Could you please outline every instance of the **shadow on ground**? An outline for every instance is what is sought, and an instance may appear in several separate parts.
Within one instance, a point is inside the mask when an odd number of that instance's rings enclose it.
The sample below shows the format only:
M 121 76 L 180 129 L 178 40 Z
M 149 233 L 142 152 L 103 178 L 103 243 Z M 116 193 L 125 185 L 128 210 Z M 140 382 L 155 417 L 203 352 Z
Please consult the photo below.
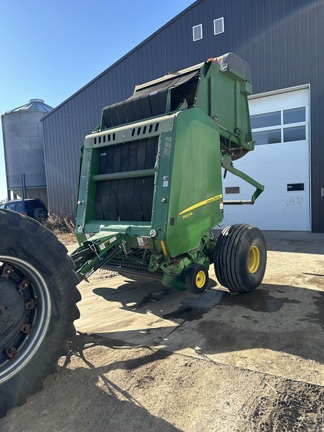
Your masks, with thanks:
M 161 360 L 171 355 L 165 351 L 151 352 L 147 349 L 147 355 L 140 353 L 134 353 L 132 360 L 112 361 L 99 367 L 91 362 L 91 353 L 102 347 L 114 348 L 116 352 L 121 346 L 113 342 L 95 335 L 87 336 L 79 333 L 70 343 L 70 351 L 58 373 L 47 378 L 45 385 L 46 392 L 38 393 L 29 399 L 32 406 L 28 407 L 29 401 L 26 405 L 12 409 L 5 418 L 0 420 L 0 429 L 4 432 L 23 432 L 27 431 L 42 432 L 46 430 L 57 431 L 106 431 L 123 432 L 144 431 L 181 432 L 178 428 L 162 418 L 152 414 L 131 394 L 132 388 L 131 384 L 127 382 L 127 375 L 147 364 Z M 137 386 L 146 386 L 139 378 L 136 383 Z M 73 357 L 73 369 L 67 367 Z M 32 417 L 28 414 L 28 410 L 33 413 Z M 75 362 L 82 367 L 75 366 Z M 122 374 L 118 379 L 118 373 Z M 113 358 L 114 354 L 110 349 Z
M 105 287 L 93 289 L 94 293 L 110 302 L 119 302 L 121 308 L 135 313 L 156 315 L 157 319 L 153 323 L 161 322 L 161 327 L 154 326 L 137 330 L 118 331 L 103 334 L 108 337 L 113 334 L 117 339 L 141 345 L 141 334 L 143 346 L 147 345 L 150 333 L 155 345 L 163 342 L 167 350 L 171 334 L 173 334 L 172 348 L 175 348 L 175 333 L 183 331 L 185 334 L 186 327 L 190 327 L 189 331 L 192 337 L 179 337 L 179 348 L 195 348 L 200 335 L 199 347 L 201 354 L 220 353 L 260 348 L 287 353 L 324 364 L 324 353 L 322 349 L 324 322 L 324 292 L 290 286 L 265 284 L 253 292 L 235 295 L 213 288 L 208 289 L 201 296 L 195 296 L 165 288 L 157 282 L 139 287 L 137 282 L 129 281 L 117 289 Z M 163 327 L 163 320 L 174 321 L 175 327 Z M 187 340 L 187 346 L 183 345 Z

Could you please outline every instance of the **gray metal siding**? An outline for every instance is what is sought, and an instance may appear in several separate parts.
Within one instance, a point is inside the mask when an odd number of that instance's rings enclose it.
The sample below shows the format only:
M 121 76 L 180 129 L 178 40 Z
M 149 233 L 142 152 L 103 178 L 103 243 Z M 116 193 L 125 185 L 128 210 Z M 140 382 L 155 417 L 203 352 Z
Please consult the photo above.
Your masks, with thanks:
M 324 46 L 324 1 L 307 0 L 199 0 L 90 83 L 47 117 L 44 121 L 47 164 L 47 181 L 51 211 L 58 214 L 74 213 L 79 157 L 79 152 L 84 136 L 96 127 L 99 122 L 102 107 L 126 98 L 133 92 L 134 85 L 142 83 L 172 71 L 187 67 L 206 59 L 232 51 L 246 60 L 251 68 L 254 93 L 263 92 L 310 83 L 311 87 L 311 118 L 312 226 L 314 232 L 324 232 L 324 198 L 320 196 L 321 187 L 324 187 L 324 153 L 321 138 L 324 133 L 324 123 L 320 117 L 324 110 L 323 50 Z M 225 32 L 217 36 L 213 35 L 213 20 L 224 16 Z M 198 24 L 203 24 L 203 39 L 195 42 L 192 39 L 192 27 Z

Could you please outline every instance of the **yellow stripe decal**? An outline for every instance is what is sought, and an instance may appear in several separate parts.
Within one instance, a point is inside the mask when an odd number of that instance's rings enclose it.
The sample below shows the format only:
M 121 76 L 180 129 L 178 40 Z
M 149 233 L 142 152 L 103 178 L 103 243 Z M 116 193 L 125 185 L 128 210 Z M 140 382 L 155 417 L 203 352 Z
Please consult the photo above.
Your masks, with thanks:
M 167 252 L 165 244 L 163 240 L 161 240 L 161 245 L 164 256 L 167 256 Z
M 179 215 L 181 215 L 190 211 L 198 208 L 215 201 L 222 199 L 222 194 L 218 194 L 220 195 L 217 195 L 202 201 L 191 206 L 180 212 Z

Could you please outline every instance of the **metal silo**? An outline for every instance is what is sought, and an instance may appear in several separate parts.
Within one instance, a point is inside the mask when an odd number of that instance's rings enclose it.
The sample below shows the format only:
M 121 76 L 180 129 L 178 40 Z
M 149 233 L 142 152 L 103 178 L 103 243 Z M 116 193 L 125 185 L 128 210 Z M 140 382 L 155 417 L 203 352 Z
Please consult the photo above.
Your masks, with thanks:
M 47 194 L 44 155 L 44 147 L 43 126 L 41 120 L 43 116 L 50 112 L 53 108 L 45 104 L 42 99 L 31 99 L 28 103 L 24 105 L 9 111 L 2 115 L 2 119 L 3 139 L 8 193 L 8 197 L 12 199 L 12 194 L 16 195 L 22 198 L 40 198 L 47 204 Z

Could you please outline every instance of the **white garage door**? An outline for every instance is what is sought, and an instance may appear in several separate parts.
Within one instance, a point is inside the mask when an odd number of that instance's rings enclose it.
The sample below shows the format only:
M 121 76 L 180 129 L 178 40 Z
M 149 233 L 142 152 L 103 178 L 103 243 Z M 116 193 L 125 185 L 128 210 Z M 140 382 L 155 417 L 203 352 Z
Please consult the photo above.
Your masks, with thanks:
M 270 94 L 254 95 L 249 101 L 253 138 L 256 143 L 255 150 L 233 164 L 265 186 L 265 190 L 253 205 L 237 206 L 224 206 L 224 218 L 222 226 L 238 223 L 249 223 L 265 230 L 271 230 L 310 231 L 310 170 L 309 165 L 310 151 L 309 128 L 309 87 L 301 88 L 295 88 Z M 255 189 L 229 172 L 223 184 L 224 192 L 224 201 L 249 199 Z

